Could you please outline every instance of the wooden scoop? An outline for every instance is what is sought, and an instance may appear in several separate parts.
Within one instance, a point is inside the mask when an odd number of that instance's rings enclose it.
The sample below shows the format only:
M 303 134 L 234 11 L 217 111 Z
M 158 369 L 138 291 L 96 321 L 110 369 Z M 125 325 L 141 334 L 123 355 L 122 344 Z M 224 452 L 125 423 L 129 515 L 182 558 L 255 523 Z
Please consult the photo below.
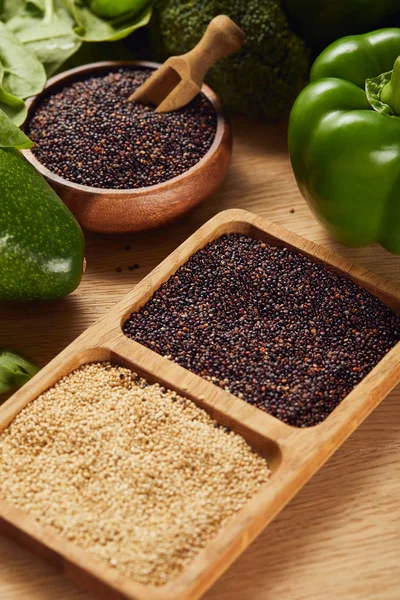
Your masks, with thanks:
M 220 59 L 240 49 L 245 39 L 244 33 L 227 15 L 219 15 L 210 22 L 200 42 L 190 51 L 180 56 L 171 57 L 156 71 L 130 96 L 129 100 L 157 106 L 156 112 L 168 112 L 176 110 L 186 105 L 200 92 L 203 81 L 207 72 L 212 65 Z

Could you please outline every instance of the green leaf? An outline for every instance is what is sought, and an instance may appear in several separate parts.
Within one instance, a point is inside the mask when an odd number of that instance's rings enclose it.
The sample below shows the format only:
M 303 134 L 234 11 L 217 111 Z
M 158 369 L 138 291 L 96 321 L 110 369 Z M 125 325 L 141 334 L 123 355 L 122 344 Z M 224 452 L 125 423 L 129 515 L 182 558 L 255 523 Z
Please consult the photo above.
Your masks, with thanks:
M 19 126 L 23 124 L 27 116 L 27 109 L 24 101 L 15 97 L 15 96 L 6 93 L 3 88 L 0 88 L 0 110 L 5 113 L 8 118 L 17 126 Z
M 16 15 L 24 11 L 26 3 L 25 0 L 4 0 L 0 4 L 0 19 L 5 22 Z
M 23 133 L 7 115 L 7 114 L 0 109 L 0 147 L 14 147 L 20 149 L 27 149 L 32 147 L 33 145 L 32 141 Z
M 3 67 L 3 79 L 2 84 L 5 91 L 19 98 L 26 98 L 40 92 L 44 87 L 46 80 L 46 74 L 43 66 L 33 53 L 28 50 L 19 40 L 4 24 L 0 22 L 0 61 Z
M 24 101 L 4 91 L 5 90 L 0 86 L 0 108 L 7 116 L 7 117 L 13 121 L 15 125 L 20 126 L 25 120 L 27 116 L 27 109 Z
M 150 4 L 142 10 L 138 15 L 136 11 L 124 15 L 115 19 L 107 19 L 99 17 L 92 13 L 88 7 L 83 5 L 76 0 L 64 0 L 66 6 L 77 24 L 74 31 L 82 40 L 90 42 L 107 41 L 116 41 L 126 37 L 137 29 L 148 24 L 152 13 Z
M 24 122 L 27 116 L 27 109 L 24 101 L 9 93 L 5 91 L 2 85 L 4 74 L 4 70 L 2 65 L 0 62 L 0 108 L 7 116 L 7 117 L 13 121 L 15 125 L 19 126 Z
M 63 6 L 55 5 L 51 2 L 51 6 L 52 10 L 48 9 L 45 13 L 38 12 L 35 16 L 25 13 L 16 16 L 6 23 L 8 29 L 13 32 L 24 45 L 28 51 L 33 53 L 44 66 L 48 77 L 54 74 L 66 60 L 76 52 L 80 47 L 82 42 L 73 31 L 74 21 L 68 12 Z
M 5 349 L 0 350 L 0 393 L 4 393 L 21 387 L 32 377 L 39 371 L 39 368 L 31 361 L 24 358 L 11 350 Z
M 381 74 L 375 78 L 367 79 L 365 83 L 365 88 L 367 99 L 372 108 L 376 111 L 382 114 L 389 115 L 393 115 L 394 113 L 391 107 L 387 104 L 381 101 L 381 94 L 382 90 L 386 84 L 390 82 L 392 73 L 392 70 Z
M 20 100 L 38 94 L 44 87 L 46 78 L 60 70 L 61 65 L 76 53 L 82 45 L 82 41 L 91 42 L 106 42 L 117 41 L 126 37 L 138 28 L 147 25 L 151 16 L 151 0 L 111 0 L 95 0 L 96 8 L 105 3 L 108 12 L 112 8 L 113 14 L 128 7 L 128 11 L 116 18 L 104 18 L 95 15 L 88 6 L 88 0 L 0 0 L 1 17 L 5 23 L 0 22 L 0 107 L 15 124 L 22 125 L 27 115 L 25 104 Z
M 52 0 L 25 0 L 25 4 L 28 9 L 31 7 L 36 9 L 41 12 L 44 12 L 46 9 L 46 5 L 50 7 L 53 3 Z

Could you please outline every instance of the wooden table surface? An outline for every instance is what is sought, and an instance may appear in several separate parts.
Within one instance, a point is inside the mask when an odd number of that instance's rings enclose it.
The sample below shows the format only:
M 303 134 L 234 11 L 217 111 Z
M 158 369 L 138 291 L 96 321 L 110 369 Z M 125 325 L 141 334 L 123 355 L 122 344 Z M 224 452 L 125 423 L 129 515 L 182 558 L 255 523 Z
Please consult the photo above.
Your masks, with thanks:
M 400 600 L 400 391 L 399 386 L 364 423 L 216 584 L 203 596 L 207 600 L 338 600 Z M 87 270 L 80 288 L 68 298 L 49 303 L 0 307 L 0 346 L 12 346 L 34 356 L 42 366 L 53 357 L 116 302 L 189 235 L 214 214 L 227 208 L 240 207 L 268 218 L 385 276 L 400 278 L 400 257 L 394 257 L 377 246 L 355 250 L 344 248 L 331 241 L 313 217 L 297 190 L 287 155 L 285 125 L 263 126 L 238 119 L 234 124 L 235 145 L 232 166 L 223 188 L 187 218 L 167 229 L 136 235 L 107 236 L 88 234 L 87 239 Z M 5 538 L 0 537 L 0 600 L 83 600 L 91 597 L 66 580 L 51 567 Z M 130 271 L 128 267 L 139 263 L 139 268 Z

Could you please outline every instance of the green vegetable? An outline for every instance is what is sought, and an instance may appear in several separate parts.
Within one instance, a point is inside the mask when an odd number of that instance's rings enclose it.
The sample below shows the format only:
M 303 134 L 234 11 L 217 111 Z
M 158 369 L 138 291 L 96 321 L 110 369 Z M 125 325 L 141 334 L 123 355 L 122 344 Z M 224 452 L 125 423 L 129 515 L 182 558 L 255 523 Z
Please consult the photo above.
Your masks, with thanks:
M 400 29 L 390 28 L 362 35 L 347 37 L 332 44 L 316 60 L 311 71 L 311 82 L 300 94 L 292 110 L 289 126 L 289 150 L 293 168 L 300 190 L 320 220 L 337 240 L 346 245 L 357 247 L 377 242 L 393 253 L 400 254 L 400 65 L 397 59 L 400 54 Z
M 22 99 L 36 94 L 41 91 L 45 84 L 46 80 L 46 74 L 42 64 L 19 40 L 12 32 L 8 30 L 4 24 L 0 21 L 0 108 L 18 125 L 22 124 L 26 117 L 26 110 L 25 105 Z
M 42 9 L 35 7 L 30 3 L 24 3 L 16 15 L 7 20 L 6 27 L 14 33 L 27 50 L 43 63 L 48 77 L 55 73 L 65 61 L 79 49 L 81 42 L 73 30 L 74 20 L 59 0 L 43 3 Z
M 39 371 L 39 368 L 31 361 L 8 349 L 0 349 L 0 394 L 22 387 L 25 383 Z
M 171 55 L 178 55 L 188 51 L 200 40 L 210 20 L 217 15 L 223 13 L 231 17 L 245 32 L 246 40 L 242 50 L 218 62 L 207 75 L 207 83 L 220 95 L 225 106 L 233 111 L 262 119 L 276 119 L 288 113 L 296 96 L 308 78 L 309 54 L 303 42 L 291 31 L 285 14 L 278 0 L 194 0 L 190 2 L 182 2 L 178 0 L 158 0 L 153 9 L 154 16 L 150 24 L 153 48 L 162 60 Z
M 2 85 L 6 92 L 20 98 L 26 98 L 40 92 L 44 87 L 46 80 L 46 74 L 42 64 L 18 39 L 4 24 L 0 22 L 0 61 L 4 70 Z
M 0 62 L 0 109 L 17 125 L 21 125 L 26 118 L 27 114 L 27 110 L 24 101 L 9 93 L 4 90 L 2 84 L 4 77 L 4 67 Z
M 66 295 L 74 290 L 80 283 L 83 266 L 84 238 L 78 223 L 43 177 L 24 159 L 16 148 L 28 148 L 32 142 L 0 111 L 0 194 L 1 200 L 0 223 L 0 300 L 18 300 L 51 299 Z
M 26 0 L 0 0 L 0 19 L 4 22 L 12 18 L 16 15 L 23 9 L 26 4 Z M 33 7 L 35 4 L 35 2 L 32 2 Z
M 90 10 L 95 14 L 102 17 L 113 18 L 118 17 L 125 14 L 134 12 L 138 13 L 150 2 L 147 0 L 90 0 Z
M 363 33 L 390 24 L 390 19 L 396 17 L 399 23 L 400 11 L 398 0 L 284 0 L 284 6 L 295 30 L 313 50 L 320 51 L 332 42 L 346 35 Z
M 142 1 L 135 2 L 137 8 L 114 19 L 105 19 L 98 16 L 91 12 L 90 8 L 78 0 L 64 0 L 66 6 L 77 24 L 74 31 L 81 40 L 92 42 L 111 41 L 116 41 L 125 38 L 137 29 L 148 24 L 152 13 L 151 7 L 146 1 L 144 10 Z
M 0 0 L 0 108 L 19 126 L 26 117 L 26 109 L 22 99 L 39 93 L 43 88 L 47 77 L 57 72 L 64 63 L 80 49 L 82 42 L 116 41 L 126 37 L 138 28 L 147 24 L 151 15 L 151 0 L 91 0 L 93 11 L 89 5 L 89 0 Z M 107 54 L 102 59 L 108 59 Z
M 3 111 L 0 111 L 0 148 L 10 148 L 27 149 L 31 148 L 33 144 L 29 138 L 11 121 Z

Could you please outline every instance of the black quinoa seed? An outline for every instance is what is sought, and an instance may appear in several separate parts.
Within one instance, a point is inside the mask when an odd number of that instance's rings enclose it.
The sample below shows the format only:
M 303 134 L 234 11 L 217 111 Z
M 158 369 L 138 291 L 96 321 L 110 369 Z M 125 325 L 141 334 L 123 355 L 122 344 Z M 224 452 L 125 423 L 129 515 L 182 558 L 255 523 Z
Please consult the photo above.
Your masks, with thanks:
M 36 158 L 52 172 L 72 182 L 100 188 L 125 189 L 149 186 L 164 182 L 181 174 L 195 165 L 206 153 L 214 140 L 216 129 L 216 113 L 211 103 L 203 94 L 199 94 L 189 105 L 171 113 L 156 113 L 154 107 L 128 101 L 129 95 L 146 80 L 153 70 L 147 69 L 121 69 L 103 76 L 92 77 L 83 81 L 76 82 L 44 100 L 28 123 L 27 133 L 35 144 L 32 151 Z
M 147 303 L 124 324 L 124 334 L 141 343 L 285 422 L 298 427 L 312 426 L 324 420 L 332 411 L 400 339 L 400 319 L 378 299 L 351 281 L 330 271 L 299 253 L 270 245 L 243 235 L 233 234 L 221 237 L 193 255 L 153 296 Z

